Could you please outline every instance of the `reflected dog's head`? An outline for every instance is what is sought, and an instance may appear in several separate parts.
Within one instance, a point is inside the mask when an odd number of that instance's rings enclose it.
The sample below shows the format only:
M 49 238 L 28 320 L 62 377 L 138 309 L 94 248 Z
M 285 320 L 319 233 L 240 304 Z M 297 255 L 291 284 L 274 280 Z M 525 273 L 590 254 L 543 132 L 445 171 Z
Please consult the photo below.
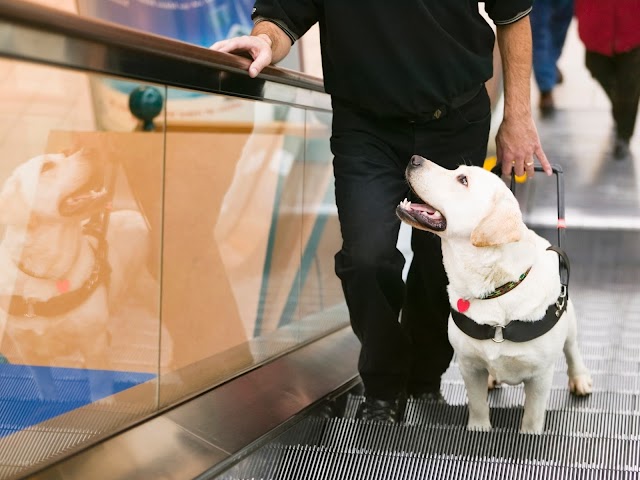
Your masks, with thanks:
M 411 160 L 406 170 L 406 178 L 412 190 L 421 199 L 417 202 L 410 202 L 406 199 L 397 207 L 396 212 L 399 218 L 415 228 L 430 231 L 446 239 L 458 239 L 467 240 L 476 247 L 495 246 L 520 240 L 523 225 L 521 212 L 517 201 L 510 190 L 498 176 L 480 167 L 462 165 L 454 170 L 445 169 L 428 160 L 416 155 Z
M 107 196 L 104 186 L 104 176 L 103 169 L 90 153 L 83 149 L 71 154 L 60 153 L 39 155 L 18 166 L 0 189 L 0 223 L 7 225 L 31 222 L 52 222 L 77 221 L 87 218 L 104 206 Z

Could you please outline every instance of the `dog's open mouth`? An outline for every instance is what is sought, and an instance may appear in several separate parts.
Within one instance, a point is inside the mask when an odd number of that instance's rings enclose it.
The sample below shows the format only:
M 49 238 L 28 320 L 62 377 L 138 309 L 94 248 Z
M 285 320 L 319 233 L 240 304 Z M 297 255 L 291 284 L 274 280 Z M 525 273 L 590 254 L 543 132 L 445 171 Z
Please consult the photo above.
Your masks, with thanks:
M 427 203 L 415 203 L 404 199 L 396 209 L 396 213 L 400 219 L 418 229 L 429 230 L 438 232 L 446 230 L 446 219 L 442 213 Z
M 59 207 L 60 214 L 66 216 L 76 215 L 94 211 L 103 206 L 107 200 L 107 192 L 103 185 L 104 181 L 103 177 L 100 171 L 95 171 L 84 185 L 70 194 L 62 198 Z

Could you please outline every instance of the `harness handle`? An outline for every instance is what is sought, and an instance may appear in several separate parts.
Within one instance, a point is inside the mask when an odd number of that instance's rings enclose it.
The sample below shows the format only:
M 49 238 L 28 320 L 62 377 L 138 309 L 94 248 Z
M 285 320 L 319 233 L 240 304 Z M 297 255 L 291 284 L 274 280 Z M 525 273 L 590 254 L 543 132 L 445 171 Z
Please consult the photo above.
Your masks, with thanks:
M 559 266 L 561 283 L 565 290 L 564 294 L 569 295 L 566 291 L 568 288 L 570 267 L 569 260 L 563 248 L 565 241 L 566 228 L 565 213 L 564 189 L 563 171 L 561 165 L 551 164 L 553 174 L 556 176 L 557 198 L 557 227 L 558 243 L 557 247 L 552 246 L 547 249 L 554 251 L 558 254 L 560 259 Z M 515 175 L 511 175 L 510 189 L 515 195 L 516 191 L 516 184 Z M 545 172 L 541 166 L 535 165 L 533 171 L 540 172 Z
M 565 214 L 564 189 L 563 171 L 561 166 L 556 164 L 551 165 L 553 174 L 556 176 L 557 196 L 557 222 L 558 246 L 562 250 L 565 242 L 566 225 Z M 516 184 L 515 175 L 511 175 L 510 187 L 515 196 L 516 190 Z M 534 166 L 534 171 L 539 172 L 545 172 L 541 166 Z

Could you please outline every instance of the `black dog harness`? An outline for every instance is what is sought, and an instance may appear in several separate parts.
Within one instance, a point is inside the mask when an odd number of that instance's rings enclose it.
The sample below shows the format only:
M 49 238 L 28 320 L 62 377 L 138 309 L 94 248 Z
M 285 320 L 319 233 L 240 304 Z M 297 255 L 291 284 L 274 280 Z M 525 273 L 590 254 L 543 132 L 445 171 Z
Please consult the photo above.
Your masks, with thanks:
M 65 314 L 76 308 L 90 297 L 101 284 L 105 284 L 108 288 L 111 270 L 107 258 L 106 243 L 104 247 L 93 248 L 95 257 L 94 266 L 90 275 L 84 283 L 77 289 L 51 298 L 45 301 L 41 301 L 17 295 L 13 295 L 6 297 L 0 297 L 0 300 L 8 303 L 8 313 L 14 316 L 37 317 L 53 317 Z
M 451 307 L 451 314 L 454 322 L 463 333 L 475 339 L 482 340 L 492 340 L 498 343 L 508 340 L 514 342 L 524 342 L 532 340 L 545 334 L 553 328 L 566 310 L 568 298 L 568 289 L 570 266 L 568 257 L 564 251 L 554 246 L 550 246 L 546 249 L 556 252 L 559 256 L 560 266 L 561 294 L 555 302 L 549 306 L 543 318 L 537 321 L 511 320 L 506 326 L 492 326 L 478 323 Z

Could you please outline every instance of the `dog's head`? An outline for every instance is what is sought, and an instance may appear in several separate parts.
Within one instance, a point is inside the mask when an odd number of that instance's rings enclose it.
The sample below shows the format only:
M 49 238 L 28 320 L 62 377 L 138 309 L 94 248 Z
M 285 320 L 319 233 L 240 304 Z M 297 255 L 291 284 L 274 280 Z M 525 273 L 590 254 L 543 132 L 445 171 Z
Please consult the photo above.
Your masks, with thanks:
M 419 156 L 413 156 L 406 170 L 406 178 L 412 190 L 419 198 L 421 202 L 416 203 L 405 200 L 397 207 L 396 212 L 400 219 L 416 228 L 433 232 L 444 238 L 455 238 L 468 239 L 475 247 L 496 246 L 520 240 L 523 225 L 521 212 L 517 201 L 510 190 L 498 176 L 479 167 L 461 165 L 455 170 L 449 170 Z
M 107 196 L 104 186 L 104 171 L 89 152 L 80 150 L 71 154 L 62 153 L 41 155 L 24 162 L 15 169 L 0 190 L 0 223 L 8 225 L 22 223 L 27 219 L 41 221 L 63 221 L 68 218 L 75 221 L 88 217 L 105 205 Z

